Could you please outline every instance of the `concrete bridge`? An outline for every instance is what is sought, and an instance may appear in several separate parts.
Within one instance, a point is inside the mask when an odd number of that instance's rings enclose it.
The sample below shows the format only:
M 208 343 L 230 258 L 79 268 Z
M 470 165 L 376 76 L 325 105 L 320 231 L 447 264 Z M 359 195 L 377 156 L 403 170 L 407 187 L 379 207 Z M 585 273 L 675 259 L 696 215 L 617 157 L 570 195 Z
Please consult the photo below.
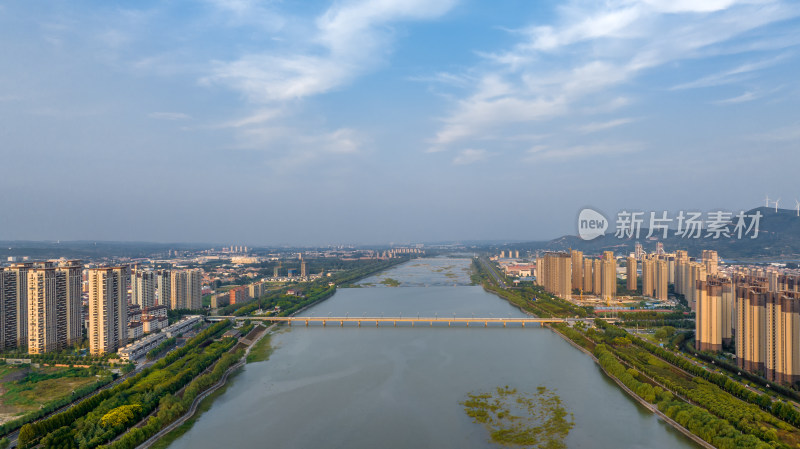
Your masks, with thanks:
M 485 328 L 491 326 L 505 327 L 509 324 L 520 325 L 524 327 L 528 324 L 559 323 L 592 322 L 594 319 L 562 318 L 513 318 L 441 317 L 437 316 L 433 317 L 352 317 L 348 316 L 342 317 L 289 317 L 267 316 L 212 316 L 206 318 L 210 321 L 235 320 L 250 320 L 283 323 L 291 325 L 299 323 L 306 326 L 313 325 L 321 325 L 325 327 L 329 323 L 343 327 L 346 323 L 361 327 L 362 323 L 373 324 L 378 327 L 382 324 L 391 324 L 395 327 L 399 324 L 410 324 L 413 328 L 418 324 L 433 327 L 434 323 L 442 325 L 446 322 L 449 328 L 455 324 L 470 326 L 470 324 L 483 324 Z M 614 319 L 606 319 L 610 322 Z

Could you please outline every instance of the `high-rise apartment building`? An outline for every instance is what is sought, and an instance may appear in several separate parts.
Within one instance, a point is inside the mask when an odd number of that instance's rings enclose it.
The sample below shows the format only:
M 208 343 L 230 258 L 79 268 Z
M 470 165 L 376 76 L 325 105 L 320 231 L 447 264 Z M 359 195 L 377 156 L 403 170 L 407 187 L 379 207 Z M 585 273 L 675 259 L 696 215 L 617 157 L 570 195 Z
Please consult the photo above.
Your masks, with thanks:
M 89 327 L 88 334 L 91 354 L 98 355 L 113 352 L 127 344 L 128 337 L 127 296 L 128 282 L 130 278 L 128 267 L 105 267 L 88 269 L 89 297 Z
M 698 350 L 705 351 L 718 351 L 722 349 L 723 306 L 722 287 L 719 283 L 704 281 L 698 281 L 696 297 L 697 299 L 697 308 L 695 324 L 695 345 Z
M 543 286 L 545 290 L 552 294 L 567 300 L 571 299 L 572 291 L 571 257 L 568 253 L 554 252 L 549 252 L 537 261 L 537 271 L 539 284 Z
M 655 261 L 648 258 L 644 258 L 641 263 L 642 281 L 642 295 L 648 297 L 654 297 L 655 293 Z
M 654 268 L 654 281 L 655 293 L 654 297 L 660 301 L 666 301 L 668 298 L 668 285 L 669 275 L 668 264 L 666 260 L 660 259 L 655 261 Z
M 584 258 L 583 263 L 583 284 L 582 289 L 584 293 L 589 293 L 593 291 L 593 263 L 592 259 Z
M 139 305 L 142 309 L 152 307 L 156 305 L 156 293 L 158 280 L 155 272 L 151 271 L 137 270 L 131 274 L 131 303 Z
M 602 295 L 602 259 L 593 259 L 593 285 L 592 292 L 596 295 Z
M 713 250 L 702 250 L 702 261 L 706 268 L 706 272 L 710 275 L 716 274 L 718 271 L 718 266 L 719 260 L 717 252 Z
M 171 272 L 168 270 L 159 270 L 156 275 L 156 287 L 157 305 L 171 307 Z
M 38 263 L 28 270 L 27 298 L 28 326 L 28 353 L 39 354 L 63 349 L 80 341 L 82 336 L 81 294 L 82 268 L 79 261 L 59 262 L 61 263 L 50 262 Z
M 766 342 L 767 338 L 766 327 L 766 299 L 768 295 L 766 286 L 748 285 L 737 285 L 736 304 L 736 354 L 737 364 L 740 368 L 750 371 L 761 371 L 765 368 L 766 356 Z
M 194 310 L 202 308 L 201 276 L 200 270 L 194 269 L 188 270 L 173 270 L 171 274 L 171 302 L 170 309 L 190 309 Z
M 28 282 L 27 278 L 29 270 L 33 267 L 33 263 L 27 262 L 23 263 L 15 263 L 5 270 L 7 274 L 15 277 L 16 289 L 16 302 L 14 306 L 16 310 L 16 319 L 13 324 L 15 328 L 17 343 L 18 347 L 25 347 L 28 343 L 28 338 L 27 334 L 28 330 L 28 316 L 27 307 L 28 303 L 27 299 L 28 287 L 27 289 Z
M 0 349 L 5 350 L 13 350 L 24 344 L 19 341 L 18 325 L 17 327 L 18 317 L 17 315 L 18 311 L 17 274 L 10 271 L 0 269 Z
M 617 264 L 612 251 L 605 251 L 601 260 L 601 293 L 602 299 L 607 301 L 616 298 L 617 286 L 617 279 L 616 272 Z
M 40 354 L 51 351 L 62 349 L 66 343 L 66 293 L 65 276 L 61 273 L 57 273 L 53 266 L 33 268 L 28 271 L 27 299 L 28 323 L 28 352 L 32 354 Z M 64 323 L 59 327 L 59 321 Z
M 584 262 L 583 252 L 575 250 L 571 250 L 570 257 L 571 255 L 572 279 L 571 281 L 573 290 L 579 290 L 583 288 L 583 274 Z
M 626 262 L 627 284 L 627 290 L 634 291 L 638 289 L 638 285 L 637 264 L 635 257 L 628 257 Z

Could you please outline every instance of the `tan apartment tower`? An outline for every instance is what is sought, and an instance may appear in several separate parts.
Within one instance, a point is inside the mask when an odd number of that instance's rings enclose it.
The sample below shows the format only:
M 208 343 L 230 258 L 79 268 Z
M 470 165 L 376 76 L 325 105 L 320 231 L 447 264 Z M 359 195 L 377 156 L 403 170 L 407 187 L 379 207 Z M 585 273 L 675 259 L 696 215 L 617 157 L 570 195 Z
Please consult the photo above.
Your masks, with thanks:
M 90 352 L 94 356 L 114 352 L 127 344 L 128 336 L 127 326 L 128 322 L 127 312 L 128 306 L 126 298 L 129 278 L 129 272 L 128 267 L 116 267 L 92 268 L 88 269 L 89 298 L 89 327 L 88 332 Z
M 626 266 L 627 280 L 627 290 L 636 291 L 638 287 L 638 283 L 637 266 L 636 258 L 631 256 L 627 258 Z
M 571 299 L 572 293 L 571 255 L 561 252 L 548 252 L 538 261 L 537 266 L 539 282 L 547 292 L 567 300 Z
M 572 275 L 571 286 L 573 290 L 579 290 L 583 289 L 583 274 L 584 262 L 583 252 L 575 250 L 571 250 L 570 254 L 571 258 Z
M 616 270 L 617 266 L 615 258 L 612 251 L 605 251 L 602 258 L 601 265 L 601 293 L 603 300 L 609 301 L 616 298 L 617 288 L 617 281 Z

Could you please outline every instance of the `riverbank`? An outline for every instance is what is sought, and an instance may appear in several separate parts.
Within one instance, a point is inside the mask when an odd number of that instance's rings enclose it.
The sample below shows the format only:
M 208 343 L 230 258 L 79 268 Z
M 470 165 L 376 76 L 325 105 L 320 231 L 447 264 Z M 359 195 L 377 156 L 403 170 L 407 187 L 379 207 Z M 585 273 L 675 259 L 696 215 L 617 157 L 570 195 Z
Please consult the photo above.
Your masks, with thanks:
M 679 423 L 670 418 L 658 409 L 655 405 L 648 402 L 639 396 L 614 376 L 609 373 L 600 363 L 598 359 L 590 352 L 575 342 L 557 329 L 547 324 L 542 325 L 546 327 L 553 332 L 560 336 L 571 345 L 587 355 L 598 365 L 605 375 L 614 381 L 619 387 L 640 404 L 677 430 L 688 437 L 701 446 L 710 449 L 715 449 L 715 447 L 679 424 Z
M 137 449 L 147 449 L 152 447 L 161 448 L 165 448 L 173 441 L 189 430 L 190 426 L 182 428 L 188 421 L 194 417 L 198 410 L 202 412 L 207 411 L 214 399 L 218 396 L 216 393 L 225 387 L 230 376 L 235 372 L 246 365 L 248 357 L 252 349 L 278 325 L 276 323 L 266 329 L 248 345 L 241 359 L 227 370 L 218 382 L 196 397 L 187 412 L 166 427 L 138 446 Z M 168 444 L 158 444 L 165 440 L 169 440 Z M 207 399 L 211 401 L 206 402 Z

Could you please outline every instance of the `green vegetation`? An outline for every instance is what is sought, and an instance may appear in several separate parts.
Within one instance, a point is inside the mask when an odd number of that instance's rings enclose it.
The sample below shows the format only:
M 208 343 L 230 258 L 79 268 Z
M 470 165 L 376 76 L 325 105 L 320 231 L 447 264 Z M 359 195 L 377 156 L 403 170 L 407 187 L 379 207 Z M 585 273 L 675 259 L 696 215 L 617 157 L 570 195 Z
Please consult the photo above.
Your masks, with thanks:
M 112 443 L 112 447 L 134 447 L 185 412 L 196 396 L 218 380 L 227 368 L 235 363 L 241 356 L 241 350 L 234 353 L 227 352 L 236 344 L 236 339 L 228 338 L 212 341 L 232 325 L 227 320 L 209 327 L 190 340 L 181 348 L 171 352 L 153 365 L 112 388 L 103 391 L 62 412 L 37 422 L 26 424 L 20 429 L 19 438 L 20 447 L 31 447 L 38 444 L 44 447 L 69 447 L 92 448 L 108 443 L 124 433 L 123 437 Z M 157 413 L 149 418 L 144 426 L 135 428 L 125 433 L 136 422 L 157 409 Z M 213 364 L 213 369 L 210 373 L 199 375 Z M 183 394 L 177 394 L 183 388 Z
M 616 378 L 643 399 L 648 402 L 657 404 L 660 411 L 706 441 L 719 448 L 754 448 L 765 449 L 773 447 L 752 435 L 746 435 L 733 427 L 729 421 L 714 416 L 706 410 L 691 404 L 675 399 L 672 393 L 650 383 L 637 379 L 640 375 L 636 370 L 626 369 L 605 344 L 596 346 L 595 354 L 600 364 L 607 373 Z
M 271 335 L 268 334 L 263 337 L 251 348 L 246 360 L 247 363 L 260 362 L 268 360 L 273 351 L 271 344 Z
M 200 417 L 204 413 L 210 409 L 214 401 L 223 394 L 228 389 L 228 384 L 226 384 L 204 398 L 198 405 L 195 414 L 180 425 L 156 441 L 151 447 L 151 449 L 166 449 L 176 440 L 188 431 Z
M 391 278 L 386 278 L 379 282 L 382 284 L 391 287 L 397 287 L 401 284 L 398 280 Z
M 147 352 L 146 357 L 147 360 L 152 360 L 156 358 L 164 352 L 171 348 L 175 345 L 177 341 L 177 337 L 172 337 L 167 339 L 162 342 L 157 346 L 151 350 Z
M 800 417 L 794 407 L 782 401 L 773 401 L 771 397 L 748 389 L 727 375 L 709 370 L 669 350 L 630 334 L 623 329 L 596 319 L 597 329 L 570 328 L 562 324 L 552 326 L 582 347 L 592 350 L 606 372 L 617 379 L 644 400 L 656 405 L 661 411 L 696 435 L 718 447 L 797 447 L 800 443 L 800 429 L 792 426 L 800 423 Z M 670 335 L 674 330 L 662 327 L 658 336 L 669 341 L 676 341 L 682 334 Z
M 655 332 L 654 337 L 658 340 L 663 341 L 671 339 L 674 335 L 676 330 L 673 326 L 665 326 L 660 328 Z
M 0 397 L 0 412 L 8 414 L 22 414 L 18 417 L 0 426 L 0 435 L 4 435 L 55 410 L 95 391 L 113 380 L 115 376 L 96 366 L 87 369 L 81 368 L 34 368 L 29 365 L 7 365 L 0 363 L 0 376 L 3 393 Z
M 461 403 L 464 407 L 467 414 L 477 423 L 481 423 L 489 430 L 492 442 L 505 446 L 540 448 L 566 448 L 564 440 L 574 425 L 573 416 L 566 411 L 557 395 L 543 386 L 539 386 L 535 393 L 525 394 L 506 386 L 491 393 L 468 394 L 468 399 Z

